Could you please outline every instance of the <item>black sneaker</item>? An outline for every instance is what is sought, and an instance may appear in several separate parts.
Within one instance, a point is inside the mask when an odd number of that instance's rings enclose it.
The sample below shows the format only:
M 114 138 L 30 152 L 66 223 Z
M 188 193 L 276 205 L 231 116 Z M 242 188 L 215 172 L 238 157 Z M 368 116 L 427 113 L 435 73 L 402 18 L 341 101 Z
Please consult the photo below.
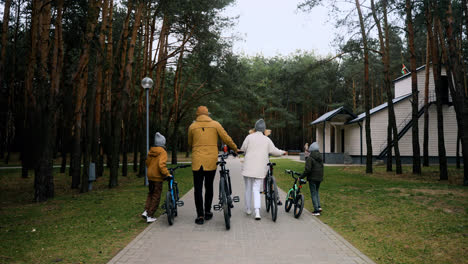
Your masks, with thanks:
M 199 225 L 205 224 L 204 223 L 204 218 L 202 217 L 198 217 L 197 219 L 196 217 L 195 223 Z
M 279 200 L 278 199 L 277 205 L 281 206 L 282 204 L 283 203 Z
M 205 212 L 205 215 L 204 220 L 208 220 L 207 221 L 211 219 L 212 219 L 213 215 L 213 213 L 211 212 Z

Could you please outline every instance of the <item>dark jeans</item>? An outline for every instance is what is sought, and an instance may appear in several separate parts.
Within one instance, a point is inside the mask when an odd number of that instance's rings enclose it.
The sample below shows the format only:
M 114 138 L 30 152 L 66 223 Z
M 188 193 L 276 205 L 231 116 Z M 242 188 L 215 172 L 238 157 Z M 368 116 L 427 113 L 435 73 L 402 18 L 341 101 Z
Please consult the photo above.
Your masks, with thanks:
M 312 201 L 315 213 L 316 212 L 317 212 L 321 206 L 320 203 L 319 193 L 319 189 L 321 182 L 319 181 L 309 181 L 309 185 Z
M 204 212 L 210 212 L 212 204 L 213 196 L 213 183 L 216 171 L 217 170 L 209 171 L 204 171 L 202 166 L 199 171 L 193 171 L 194 192 L 195 202 L 197 213 L 197 217 L 204 216 Z M 203 181 L 205 186 L 205 202 L 203 208 Z
M 161 193 L 162 192 L 163 182 L 148 181 L 149 183 L 149 190 L 145 206 L 145 210 L 147 211 L 147 215 L 152 217 L 159 206 Z

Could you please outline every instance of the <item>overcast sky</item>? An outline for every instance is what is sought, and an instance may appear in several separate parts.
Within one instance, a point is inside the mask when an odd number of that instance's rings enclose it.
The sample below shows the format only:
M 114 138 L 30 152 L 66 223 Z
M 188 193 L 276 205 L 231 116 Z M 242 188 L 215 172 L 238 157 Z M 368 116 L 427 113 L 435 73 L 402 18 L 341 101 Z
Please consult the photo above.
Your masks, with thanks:
M 232 16 L 239 16 L 238 23 L 231 31 L 225 33 L 226 37 L 234 33 L 243 38 L 243 40 L 234 42 L 233 51 L 238 54 L 242 54 L 253 56 L 259 54 L 267 57 L 271 57 L 277 55 L 289 55 L 297 50 L 312 51 L 318 55 L 325 56 L 329 54 L 334 54 L 334 49 L 330 46 L 334 36 L 334 28 L 332 24 L 328 22 L 327 9 L 320 6 L 315 8 L 309 13 L 302 12 L 297 10 L 297 4 L 302 1 L 294 0 L 236 0 L 235 4 L 228 7 L 224 12 L 225 15 Z

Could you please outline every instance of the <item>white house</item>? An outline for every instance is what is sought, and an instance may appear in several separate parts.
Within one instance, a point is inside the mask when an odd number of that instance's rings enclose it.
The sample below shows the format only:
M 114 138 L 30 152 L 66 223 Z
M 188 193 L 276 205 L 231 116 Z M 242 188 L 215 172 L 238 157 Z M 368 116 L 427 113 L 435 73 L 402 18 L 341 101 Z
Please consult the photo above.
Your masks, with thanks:
M 364 163 L 366 157 L 365 112 L 357 116 L 346 108 L 341 107 L 323 115 L 310 124 L 316 126 L 316 137 L 320 147 L 320 152 L 324 155 L 325 163 Z M 412 163 L 412 131 L 411 86 L 411 72 L 394 80 L 395 91 L 394 108 L 398 133 L 400 154 L 404 163 Z M 442 92 L 445 146 L 448 161 L 454 163 L 456 155 L 457 133 L 457 126 L 455 112 L 449 93 L 447 77 L 443 69 L 442 74 L 443 87 Z M 370 119 L 372 147 L 374 159 L 385 159 L 387 148 L 388 107 L 386 102 L 370 110 Z M 435 87 L 431 67 L 430 71 L 429 86 L 429 156 L 431 162 L 436 162 L 438 158 L 438 136 L 435 98 Z M 424 121 L 424 98 L 425 66 L 421 66 L 417 70 L 419 98 L 419 133 L 421 156 L 423 155 Z

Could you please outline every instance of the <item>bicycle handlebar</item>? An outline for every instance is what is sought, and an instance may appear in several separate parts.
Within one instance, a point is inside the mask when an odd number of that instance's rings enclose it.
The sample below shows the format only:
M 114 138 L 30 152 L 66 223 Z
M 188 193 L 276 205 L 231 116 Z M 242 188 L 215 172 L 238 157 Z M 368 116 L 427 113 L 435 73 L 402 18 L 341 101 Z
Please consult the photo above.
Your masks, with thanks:
M 192 166 L 189 164 L 183 164 L 181 165 L 177 165 L 177 166 L 172 168 L 168 168 L 171 173 L 171 174 L 176 170 L 180 168 L 184 168 Z
M 237 156 L 236 152 L 232 151 L 234 150 L 229 150 L 231 151 L 221 154 L 219 154 L 218 157 L 225 159 L 230 155 L 233 155 L 231 156 L 235 157 Z
M 294 175 L 296 175 L 300 177 L 301 175 L 302 177 L 302 174 L 291 170 L 286 169 L 288 170 L 285 170 L 286 173 L 291 174 L 292 177 L 295 178 Z

